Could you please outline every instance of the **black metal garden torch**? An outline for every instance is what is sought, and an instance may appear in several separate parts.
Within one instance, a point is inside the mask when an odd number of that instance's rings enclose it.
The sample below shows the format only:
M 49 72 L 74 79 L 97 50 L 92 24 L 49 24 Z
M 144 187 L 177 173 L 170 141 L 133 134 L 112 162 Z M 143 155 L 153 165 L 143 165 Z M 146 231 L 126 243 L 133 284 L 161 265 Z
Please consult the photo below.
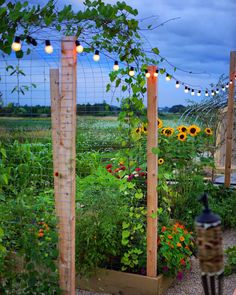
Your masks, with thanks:
M 208 206 L 208 198 L 206 193 L 204 193 L 200 200 L 203 203 L 204 207 L 202 214 L 196 218 L 195 223 L 197 236 L 198 254 L 201 272 L 202 283 L 205 295 L 223 295 L 223 276 L 224 268 L 223 247 L 222 240 L 221 221 L 219 216 L 212 213 Z

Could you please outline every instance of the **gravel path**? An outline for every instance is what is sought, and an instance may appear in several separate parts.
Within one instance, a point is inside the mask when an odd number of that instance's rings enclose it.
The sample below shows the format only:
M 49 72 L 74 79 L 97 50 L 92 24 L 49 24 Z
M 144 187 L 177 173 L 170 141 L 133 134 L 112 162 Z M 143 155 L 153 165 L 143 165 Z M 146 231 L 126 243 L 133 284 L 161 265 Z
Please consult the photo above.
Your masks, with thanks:
M 165 295 L 202 295 L 204 294 L 201 283 L 200 278 L 200 272 L 197 259 L 193 257 L 192 262 L 192 268 L 191 272 L 187 275 L 185 277 L 182 281 L 173 283 L 173 284 L 168 290 Z M 233 295 L 234 291 L 236 288 L 236 273 L 224 279 L 224 295 Z M 231 230 L 223 232 L 223 240 L 225 249 L 231 246 L 236 245 L 236 230 Z M 106 295 L 108 294 L 95 293 L 83 291 L 78 291 L 76 295 Z

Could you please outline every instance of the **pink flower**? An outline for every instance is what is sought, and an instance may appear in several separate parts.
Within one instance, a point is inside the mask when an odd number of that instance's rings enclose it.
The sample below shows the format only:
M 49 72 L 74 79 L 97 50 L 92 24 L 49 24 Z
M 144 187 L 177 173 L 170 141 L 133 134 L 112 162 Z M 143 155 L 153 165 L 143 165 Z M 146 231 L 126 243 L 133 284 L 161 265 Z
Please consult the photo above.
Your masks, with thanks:
M 177 278 L 180 282 L 183 278 L 183 272 L 178 272 L 177 277 Z
M 131 181 L 134 177 L 134 174 L 130 174 L 127 179 L 127 181 Z
M 135 169 L 136 172 L 138 172 L 142 170 L 142 169 L 138 167 L 138 168 Z

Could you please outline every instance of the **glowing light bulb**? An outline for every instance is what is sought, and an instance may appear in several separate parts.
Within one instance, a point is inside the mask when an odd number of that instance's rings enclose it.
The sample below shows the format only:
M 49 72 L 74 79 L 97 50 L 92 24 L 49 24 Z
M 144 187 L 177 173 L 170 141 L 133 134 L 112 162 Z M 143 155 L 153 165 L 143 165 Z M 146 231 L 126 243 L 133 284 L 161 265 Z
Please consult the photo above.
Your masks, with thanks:
M 158 77 L 159 72 L 158 68 L 154 73 L 154 77 Z
M 131 67 L 129 71 L 129 74 L 131 77 L 135 75 L 134 68 L 135 67 Z
M 215 91 L 213 89 L 211 92 L 212 97 L 213 96 L 215 95 Z
M 205 91 L 205 96 L 208 97 L 209 95 L 208 91 Z
M 194 89 L 192 89 L 191 94 L 193 97 L 195 94 L 195 93 Z
M 225 87 L 228 88 L 229 88 L 229 83 L 227 83 Z
M 49 54 L 51 54 L 53 52 L 53 48 L 50 41 L 48 40 L 46 40 L 45 43 L 45 52 Z
M 219 89 L 217 88 L 215 92 L 216 92 L 217 95 L 219 93 Z
M 176 88 L 178 88 L 180 87 L 180 85 L 179 81 L 176 81 L 176 86 L 175 84 Z
M 224 84 L 222 87 L 222 91 L 225 91 L 226 90 Z
M 20 37 L 18 37 L 16 36 L 14 40 L 14 43 L 13 41 L 11 48 L 12 46 L 12 50 L 14 50 L 16 52 L 21 50 L 21 48 Z
M 187 93 L 189 92 L 189 90 L 187 86 L 185 86 L 185 88 L 184 92 Z
M 199 90 L 197 94 L 197 96 L 201 96 L 201 91 Z
M 166 78 L 166 81 L 170 81 L 171 79 L 171 77 L 167 72 L 166 76 L 165 80 Z
M 99 50 L 95 50 L 95 53 L 93 57 L 93 60 L 97 62 L 98 61 L 100 60 Z
M 83 47 L 78 40 L 75 41 L 76 49 L 77 54 L 78 53 L 82 53 L 84 49 Z
M 232 80 L 232 78 L 229 83 L 231 86 L 233 82 Z
M 119 69 L 118 61 L 115 61 L 114 64 L 113 69 L 114 71 L 118 71 Z
M 151 74 L 147 71 L 149 70 L 145 70 L 145 74 L 146 78 L 150 78 Z

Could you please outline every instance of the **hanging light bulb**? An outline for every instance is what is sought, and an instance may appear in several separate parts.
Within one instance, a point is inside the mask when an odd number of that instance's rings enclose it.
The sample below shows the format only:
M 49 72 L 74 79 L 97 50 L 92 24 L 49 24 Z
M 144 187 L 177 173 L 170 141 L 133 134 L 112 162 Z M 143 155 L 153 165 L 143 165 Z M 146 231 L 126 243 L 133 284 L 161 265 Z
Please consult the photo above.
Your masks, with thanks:
M 215 95 L 215 91 L 213 89 L 211 92 L 212 97 L 213 96 Z
M 206 90 L 205 92 L 205 96 L 208 97 L 209 95 L 208 91 Z
M 229 83 L 227 83 L 225 87 L 228 88 L 229 88 Z
M 51 54 L 53 52 L 53 48 L 51 44 L 50 40 L 46 40 L 45 43 L 45 52 L 49 54 Z
M 75 41 L 76 49 L 77 54 L 78 53 L 82 53 L 84 49 L 83 47 L 78 40 Z
M 236 73 L 235 75 L 235 81 L 236 79 Z
M 158 68 L 154 73 L 154 77 L 158 77 L 159 72 Z
M 134 68 L 135 67 L 130 67 L 129 74 L 131 77 L 135 75 Z
M 231 86 L 233 82 L 232 80 L 232 78 L 229 83 Z
M 170 81 L 171 79 L 171 77 L 167 72 L 166 76 L 165 80 L 166 78 L 166 81 Z
M 179 81 L 176 81 L 176 86 L 175 84 L 176 88 L 178 88 L 180 87 L 180 85 Z
M 14 50 L 16 52 L 21 50 L 21 46 L 20 37 L 16 36 L 14 40 L 14 43 L 13 41 L 11 48 L 12 46 L 12 50 Z
M 93 55 L 93 60 L 96 61 L 96 62 L 100 60 L 99 50 L 95 50 L 94 57 Z
M 191 94 L 193 97 L 195 94 L 195 93 L 194 89 L 192 89 Z
M 151 74 L 149 73 L 147 69 L 146 68 L 145 73 L 146 78 L 150 78 Z
M 226 86 L 222 85 L 222 91 L 225 91 L 225 87 Z
M 197 94 L 197 96 L 201 96 L 201 90 L 199 90 Z
M 215 92 L 216 92 L 217 95 L 219 93 L 219 89 L 217 88 Z
M 118 71 L 119 69 L 118 61 L 115 61 L 114 64 L 113 69 L 114 71 Z
M 27 36 L 26 38 L 27 42 L 33 45 L 33 46 L 37 46 L 37 41 L 33 38 L 31 36 Z
M 189 92 L 187 91 L 189 91 L 187 86 L 185 86 L 184 92 L 187 93 Z

